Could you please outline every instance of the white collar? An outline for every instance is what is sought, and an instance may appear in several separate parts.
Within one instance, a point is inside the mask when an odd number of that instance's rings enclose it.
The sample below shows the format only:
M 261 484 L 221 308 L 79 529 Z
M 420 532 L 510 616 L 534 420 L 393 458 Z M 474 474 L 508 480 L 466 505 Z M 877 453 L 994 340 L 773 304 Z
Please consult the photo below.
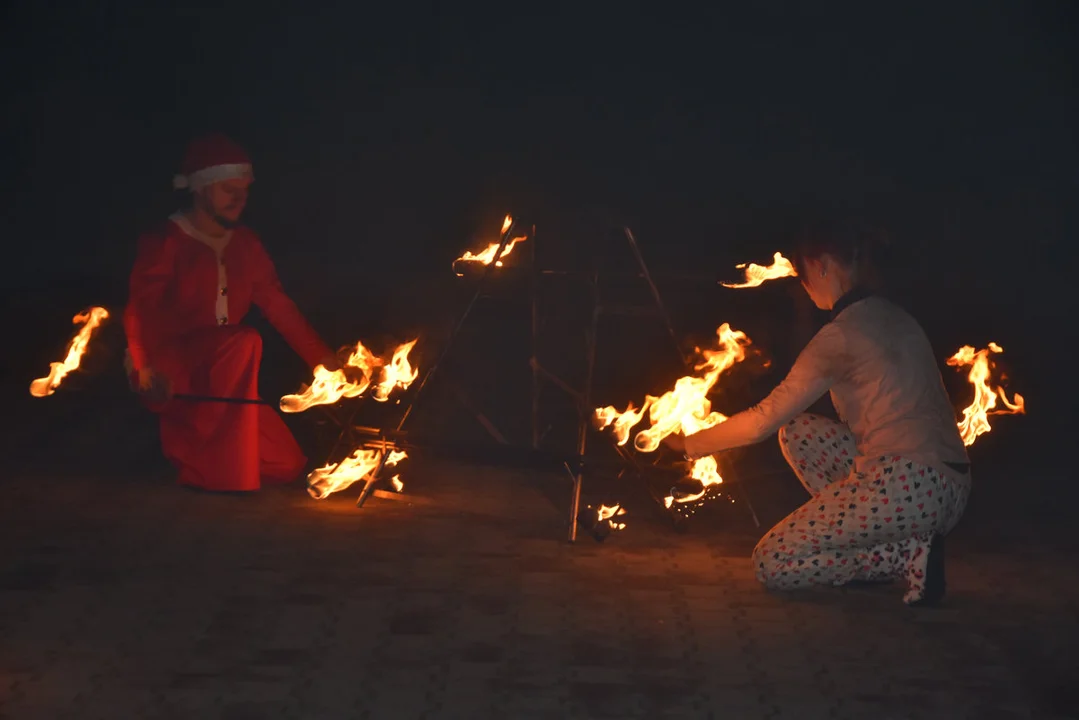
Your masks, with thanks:
M 169 219 L 176 223 L 186 234 L 213 249 L 215 253 L 220 254 L 228 244 L 232 236 L 232 231 L 228 229 L 224 235 L 215 237 L 207 234 L 197 229 L 191 222 L 185 213 L 179 211 L 172 214 Z

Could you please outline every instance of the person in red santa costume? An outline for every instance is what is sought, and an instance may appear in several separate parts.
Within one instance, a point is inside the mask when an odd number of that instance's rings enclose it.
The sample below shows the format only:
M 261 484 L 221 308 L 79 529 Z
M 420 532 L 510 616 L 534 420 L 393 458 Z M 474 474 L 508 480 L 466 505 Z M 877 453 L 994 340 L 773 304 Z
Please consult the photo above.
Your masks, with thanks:
M 178 394 L 257 400 L 262 341 L 256 329 L 240 324 L 253 303 L 310 367 L 341 368 L 339 361 L 282 289 L 274 265 L 255 232 L 239 223 L 253 179 L 252 165 L 245 151 L 227 137 L 213 134 L 190 142 L 174 186 L 191 190 L 191 209 L 173 214 L 162 226 L 140 238 L 130 281 L 129 301 L 124 314 L 130 377 L 150 408 L 159 414 L 163 454 L 178 468 L 180 484 L 212 491 L 255 491 L 264 483 L 285 483 L 297 478 L 308 462 L 288 428 L 272 407 L 266 405 L 192 401 L 174 397 Z

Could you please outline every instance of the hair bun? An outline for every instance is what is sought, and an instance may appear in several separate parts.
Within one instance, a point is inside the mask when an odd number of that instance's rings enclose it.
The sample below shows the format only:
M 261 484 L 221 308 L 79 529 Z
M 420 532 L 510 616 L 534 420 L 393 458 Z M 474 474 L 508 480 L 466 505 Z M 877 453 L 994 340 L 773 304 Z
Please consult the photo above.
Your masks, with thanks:
M 867 223 L 846 219 L 838 222 L 825 220 L 807 223 L 797 235 L 792 259 L 798 274 L 802 275 L 806 272 L 805 263 L 807 259 L 817 259 L 827 254 L 840 263 L 849 266 L 861 276 L 861 281 L 869 285 L 877 285 L 879 280 L 878 273 L 892 244 L 888 233 Z

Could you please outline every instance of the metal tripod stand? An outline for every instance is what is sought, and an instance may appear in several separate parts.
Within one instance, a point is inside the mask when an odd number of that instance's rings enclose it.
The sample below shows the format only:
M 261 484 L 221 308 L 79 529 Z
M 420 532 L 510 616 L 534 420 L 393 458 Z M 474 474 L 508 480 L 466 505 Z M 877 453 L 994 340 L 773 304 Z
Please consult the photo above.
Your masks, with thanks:
M 565 469 L 573 481 L 569 515 L 568 541 L 576 541 L 587 442 L 593 407 L 592 397 L 597 345 L 597 334 L 601 317 L 614 315 L 658 319 L 663 324 L 681 364 L 687 366 L 687 359 L 683 356 L 668 312 L 632 232 L 627 226 L 621 230 L 632 255 L 638 276 L 645 282 L 654 306 L 607 305 L 602 292 L 602 274 L 596 270 L 586 273 L 572 273 L 561 271 L 546 271 L 539 269 L 535 261 L 535 244 L 533 244 L 532 327 L 532 355 L 530 362 L 533 374 L 532 412 L 533 448 L 538 450 L 541 437 L 539 422 L 539 409 L 542 381 L 546 380 L 573 398 L 578 408 L 578 423 L 574 463 L 565 462 Z M 539 347 L 539 291 L 542 277 L 554 275 L 564 276 L 573 274 L 584 275 L 589 287 L 591 311 L 585 339 L 585 376 L 582 389 L 576 389 L 543 366 L 538 359 Z M 640 465 L 623 448 L 616 446 L 622 461 L 640 474 Z
M 499 262 L 511 238 L 513 238 L 519 225 L 516 218 L 513 218 L 502 234 L 499 245 L 490 263 L 485 266 L 483 273 L 469 301 L 451 329 L 449 337 L 435 361 L 424 374 L 412 396 L 395 429 L 391 431 L 379 431 L 379 440 L 384 449 L 381 456 L 379 465 L 368 475 L 363 489 L 357 501 L 357 507 L 362 507 L 381 479 L 389 454 L 387 449 L 404 434 L 407 423 L 430 381 L 435 375 L 449 354 L 456 338 L 482 294 L 491 275 L 499 266 Z M 495 437 L 505 443 L 498 432 L 494 430 Z M 480 414 L 481 422 L 486 419 Z M 493 430 L 493 425 L 487 431 Z
M 593 411 L 592 396 L 599 323 L 603 316 L 626 316 L 656 319 L 661 321 L 681 366 L 690 369 L 691 364 L 681 351 L 668 311 L 631 230 L 625 226 L 621 230 L 636 268 L 629 276 L 645 281 L 652 306 L 634 306 L 607 304 L 602 292 L 602 280 L 613 275 L 596 271 L 561 271 L 540 269 L 536 255 L 536 234 L 534 225 L 528 234 L 531 265 L 531 350 L 530 365 L 532 372 L 532 451 L 538 457 L 545 454 L 539 449 L 542 437 L 539 416 L 541 389 L 544 381 L 549 382 L 574 399 L 578 412 L 575 453 L 571 457 L 552 455 L 548 459 L 558 458 L 572 481 L 568 535 L 569 542 L 576 541 L 588 435 Z M 585 278 L 590 296 L 590 315 L 585 344 L 585 376 L 582 388 L 576 389 L 541 364 L 539 358 L 540 310 L 539 293 L 543 278 L 553 276 L 569 276 Z M 371 442 L 384 448 L 380 464 L 368 476 L 356 505 L 362 507 L 379 482 L 389 453 L 384 449 L 399 446 L 395 443 L 406 437 L 405 428 L 425 390 L 448 356 L 459 333 L 488 284 L 510 239 L 515 235 L 518 224 L 515 218 L 502 235 L 495 256 L 484 268 L 469 301 L 455 322 L 448 338 L 437 358 L 422 377 L 395 429 L 383 430 L 355 427 L 350 421 L 343 425 L 342 432 L 351 434 L 356 429 L 376 439 Z M 647 468 L 628 449 L 615 445 L 623 467 L 622 472 L 630 471 L 642 478 L 652 470 L 666 474 L 672 471 L 665 468 Z M 491 436 L 504 445 L 510 444 L 485 416 L 473 408 L 469 408 Z M 756 523 L 756 515 L 746 497 L 746 501 Z M 664 502 L 649 491 L 662 508 Z M 678 518 L 672 515 L 677 528 Z

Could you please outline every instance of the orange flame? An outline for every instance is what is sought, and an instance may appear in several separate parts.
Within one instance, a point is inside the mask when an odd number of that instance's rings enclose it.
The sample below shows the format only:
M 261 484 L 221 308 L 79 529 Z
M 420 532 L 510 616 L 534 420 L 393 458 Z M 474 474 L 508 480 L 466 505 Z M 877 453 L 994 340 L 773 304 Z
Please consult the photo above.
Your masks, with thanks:
M 496 254 L 501 243 L 501 235 L 505 234 L 511 226 L 513 221 L 511 215 L 506 215 L 500 234 L 500 240 L 489 244 L 485 249 L 476 254 L 468 251 L 454 261 L 454 269 L 458 263 L 463 262 L 479 263 L 486 266 L 494 262 Z M 499 259 L 495 264 L 496 267 L 503 267 L 502 259 L 509 255 L 516 244 L 527 240 L 527 235 L 512 239 L 506 245 Z M 454 270 L 458 277 L 463 276 L 463 273 Z
M 280 401 L 280 407 L 283 412 L 292 413 L 302 412 L 316 405 L 334 404 L 343 398 L 357 398 L 369 389 L 376 369 L 381 369 L 381 377 L 372 393 L 375 400 L 385 402 L 394 389 L 405 389 L 418 377 L 418 370 L 412 369 L 407 356 L 418 340 L 414 340 L 397 347 L 388 362 L 376 356 L 359 342 L 351 353 L 343 369 L 330 372 L 322 364 L 315 368 L 311 385 L 302 387 L 300 393 L 283 396 Z M 359 373 L 348 372 L 349 367 Z
M 607 521 L 611 529 L 616 530 L 624 529 L 626 526 L 624 522 L 616 522 L 613 518 L 625 515 L 627 511 L 618 504 L 612 506 L 600 505 L 597 513 L 598 521 L 601 522 Z
M 635 410 L 631 404 L 627 410 L 620 413 L 614 407 L 597 408 L 594 413 L 594 423 L 598 430 L 611 426 L 619 445 L 627 442 L 631 430 L 643 417 L 647 408 L 650 427 L 640 431 L 634 439 L 634 447 L 640 452 L 654 452 L 664 438 L 673 433 L 691 434 L 726 421 L 726 416 L 711 410 L 711 402 L 707 397 L 722 373 L 745 358 L 745 347 L 751 343 L 745 333 L 732 330 L 727 322 L 717 329 L 717 349 L 698 351 L 704 359 L 694 367 L 700 376 L 684 376 L 676 381 L 674 389 L 658 397 L 647 396 L 641 410 Z M 690 471 L 690 476 L 702 482 L 705 487 L 722 482 L 715 459 L 711 456 L 696 460 Z M 695 498 L 683 498 L 679 502 L 690 502 Z
M 360 448 L 347 458 L 336 464 L 329 464 L 310 473 L 307 479 L 309 495 L 317 499 L 324 499 L 332 494 L 348 488 L 357 481 L 364 479 L 379 466 L 383 451 L 379 449 L 370 449 Z M 391 450 L 386 460 L 385 466 L 393 466 L 408 456 L 402 450 Z
M 391 482 L 396 492 L 403 492 L 404 484 L 399 475 L 395 475 L 391 480 Z
M 376 401 L 383 402 L 387 400 L 394 389 L 407 389 L 418 376 L 418 370 L 411 367 L 408 359 L 408 355 L 418 340 L 414 340 L 408 343 L 401 345 L 395 350 L 389 363 L 383 366 L 382 378 L 373 391 L 373 397 Z
M 594 416 L 595 426 L 601 430 L 611 426 L 618 445 L 625 445 L 628 441 L 631 430 L 636 424 L 642 420 L 651 402 L 647 400 L 639 410 L 635 410 L 631 402 L 626 410 L 620 413 L 612 406 L 596 409 Z
M 61 362 L 54 362 L 50 364 L 51 369 L 48 376 L 33 380 L 30 386 L 30 392 L 32 396 L 40 398 L 52 395 L 68 374 L 79 367 L 93 333 L 109 315 L 108 311 L 101 307 L 93 307 L 87 312 L 78 314 L 72 319 L 74 324 L 83 324 L 69 345 L 65 359 Z
M 713 484 L 717 484 L 723 481 L 718 471 L 718 465 L 715 456 L 707 456 L 695 462 L 691 470 L 690 477 L 699 481 L 706 487 Z
M 773 258 L 773 263 L 768 266 L 763 266 L 753 263 L 736 265 L 736 269 L 745 269 L 745 282 L 737 284 L 720 283 L 725 287 L 732 288 L 748 288 L 757 287 L 770 280 L 788 277 L 797 277 L 793 264 L 780 253 L 776 252 Z
M 987 348 L 976 351 L 972 346 L 963 346 L 951 357 L 946 361 L 948 365 L 959 367 L 971 366 L 968 378 L 975 391 L 974 401 L 963 411 L 963 418 L 958 424 L 961 436 L 966 447 L 972 445 L 978 436 L 991 431 L 991 427 L 988 421 L 988 415 L 1025 414 L 1025 402 L 1022 396 L 1016 392 L 1012 401 L 1008 399 L 1002 387 L 998 386 L 994 389 L 989 384 L 992 364 L 989 357 L 989 353 L 1000 353 L 1004 350 L 996 343 L 990 342 Z M 1006 409 L 996 410 L 998 396 Z

